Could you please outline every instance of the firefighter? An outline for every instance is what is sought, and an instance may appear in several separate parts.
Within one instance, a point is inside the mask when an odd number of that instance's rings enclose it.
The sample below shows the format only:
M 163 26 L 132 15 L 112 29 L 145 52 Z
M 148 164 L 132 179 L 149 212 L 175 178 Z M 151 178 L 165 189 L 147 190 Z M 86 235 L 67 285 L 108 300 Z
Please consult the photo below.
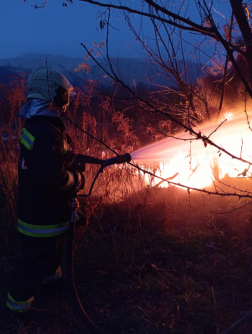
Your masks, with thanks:
M 66 134 L 64 125 L 61 119 L 62 113 L 66 110 L 73 88 L 65 77 L 60 73 L 47 67 L 39 67 L 30 74 L 27 85 L 27 102 L 21 110 L 19 115 L 25 122 L 20 135 L 20 152 L 18 168 L 19 193 L 18 198 L 18 232 L 22 241 L 22 250 L 20 256 L 10 280 L 5 311 L 0 314 L 1 327 L 8 326 L 11 319 L 25 312 L 31 307 L 35 292 L 42 282 L 48 283 L 61 278 L 62 274 L 60 265 L 64 248 L 65 237 L 69 223 L 71 211 L 69 197 L 72 192 L 82 189 L 84 185 L 84 177 L 82 173 L 74 169 L 70 159 L 76 156 L 68 152 L 68 147 L 71 141 L 70 137 Z M 102 160 L 83 156 L 82 162 L 102 164 Z

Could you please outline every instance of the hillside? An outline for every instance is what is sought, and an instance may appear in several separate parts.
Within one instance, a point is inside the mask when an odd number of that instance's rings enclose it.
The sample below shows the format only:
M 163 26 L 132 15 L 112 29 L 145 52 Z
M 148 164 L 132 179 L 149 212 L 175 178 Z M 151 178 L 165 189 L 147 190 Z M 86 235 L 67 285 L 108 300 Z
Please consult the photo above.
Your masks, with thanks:
M 91 79 L 107 81 L 111 80 L 106 74 L 92 59 L 84 60 L 84 58 L 71 58 L 71 57 L 40 54 L 26 54 L 14 58 L 6 59 L 0 59 L 0 67 L 15 68 L 16 71 L 21 72 L 30 72 L 37 67 L 47 65 L 60 71 L 70 80 L 76 84 L 81 84 L 77 77 L 81 79 Z M 151 85 L 155 83 L 162 85 L 174 86 L 175 84 L 174 80 L 161 69 L 163 68 L 151 63 L 145 59 L 137 58 L 112 58 L 111 61 L 118 76 L 122 78 L 128 84 L 133 85 L 133 80 L 137 84 L 141 83 Z M 188 73 L 188 81 L 195 81 L 199 75 L 199 66 L 194 63 L 188 63 L 187 67 Z M 90 68 L 90 73 L 85 72 L 82 70 L 75 72 L 76 69 L 86 61 Z M 96 60 L 107 70 L 109 70 L 109 66 L 104 58 L 100 57 Z

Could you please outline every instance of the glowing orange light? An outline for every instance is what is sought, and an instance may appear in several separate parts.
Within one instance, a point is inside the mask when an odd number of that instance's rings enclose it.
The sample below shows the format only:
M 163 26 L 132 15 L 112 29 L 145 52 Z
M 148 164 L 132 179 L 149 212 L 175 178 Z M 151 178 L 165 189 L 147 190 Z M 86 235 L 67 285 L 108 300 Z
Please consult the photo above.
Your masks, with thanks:
M 143 148 L 131 154 L 133 160 L 137 160 L 141 164 L 158 167 L 155 174 L 165 179 L 177 173 L 179 174 L 171 181 L 194 188 L 204 188 L 210 185 L 214 182 L 218 182 L 217 178 L 222 179 L 227 175 L 231 177 L 246 176 L 250 176 L 249 164 L 232 158 L 226 154 L 209 145 L 206 148 L 201 140 L 190 140 L 190 135 L 187 133 L 182 133 L 175 136 L 180 139 L 170 138 L 166 139 Z M 215 131 L 218 125 L 210 125 L 202 127 L 199 131 L 207 137 L 211 134 L 210 139 L 215 143 L 223 148 L 235 156 L 252 162 L 252 133 L 245 118 L 236 118 L 230 113 L 227 121 L 221 125 L 219 129 Z M 218 177 L 214 171 L 216 162 L 218 165 Z M 161 181 L 155 177 L 153 184 L 157 184 Z M 164 182 L 159 186 L 164 187 L 168 186 L 168 182 Z M 145 174 L 146 182 L 150 182 L 147 174 Z M 247 169 L 249 170 L 247 175 L 242 172 Z

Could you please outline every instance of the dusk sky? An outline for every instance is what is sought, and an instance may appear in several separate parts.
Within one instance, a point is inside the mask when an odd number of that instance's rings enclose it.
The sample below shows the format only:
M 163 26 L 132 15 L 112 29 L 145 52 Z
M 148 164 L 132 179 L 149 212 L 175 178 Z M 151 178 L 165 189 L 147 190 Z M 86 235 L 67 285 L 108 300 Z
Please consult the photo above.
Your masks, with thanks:
M 89 49 L 93 46 L 93 42 L 99 43 L 105 40 L 105 31 L 101 31 L 99 24 L 100 22 L 98 7 L 83 2 L 75 1 L 67 7 L 62 7 L 62 0 L 49 0 L 45 8 L 35 10 L 32 5 L 37 4 L 41 4 L 43 0 L 29 0 L 25 2 L 22 0 L 1 0 L 0 7 L 0 26 L 1 30 L 0 47 L 0 59 L 15 57 L 19 55 L 31 52 L 38 53 L 44 53 L 69 56 L 84 57 L 86 53 L 80 43 L 85 44 Z M 132 35 L 130 34 L 122 16 L 118 17 L 112 21 L 120 31 L 110 31 L 113 35 L 113 39 L 110 46 L 111 54 L 116 55 L 118 51 L 128 57 L 142 55 L 141 47 L 136 44 Z M 132 50 L 128 47 L 130 42 Z
M 80 43 L 85 44 L 89 50 L 92 48 L 94 42 L 99 43 L 105 41 L 106 35 L 105 30 L 101 32 L 100 25 L 99 11 L 106 10 L 84 2 L 75 0 L 66 7 L 62 7 L 63 0 L 49 0 L 45 8 L 35 10 L 32 5 L 40 5 L 42 0 L 5 0 L 1 0 L 0 5 L 0 26 L 1 30 L 0 47 L 0 59 L 15 57 L 27 53 L 36 53 L 60 55 L 75 57 L 85 57 L 86 53 Z M 122 57 L 143 57 L 144 55 L 140 44 L 136 42 L 122 16 L 119 12 L 113 11 L 111 24 L 117 29 L 110 29 L 110 53 L 113 57 L 118 54 Z M 186 2 L 185 10 L 191 18 L 197 20 L 195 13 L 195 1 L 190 0 Z M 227 13 L 226 21 L 230 17 L 224 7 L 228 2 L 221 3 L 216 1 L 217 10 Z M 217 20 L 224 19 L 218 13 L 214 12 Z M 134 20 L 139 20 L 133 13 L 130 17 Z M 147 31 L 147 35 L 152 39 L 152 34 Z M 199 38 L 192 35 L 190 38 Z M 132 3 L 137 4 L 137 0 Z

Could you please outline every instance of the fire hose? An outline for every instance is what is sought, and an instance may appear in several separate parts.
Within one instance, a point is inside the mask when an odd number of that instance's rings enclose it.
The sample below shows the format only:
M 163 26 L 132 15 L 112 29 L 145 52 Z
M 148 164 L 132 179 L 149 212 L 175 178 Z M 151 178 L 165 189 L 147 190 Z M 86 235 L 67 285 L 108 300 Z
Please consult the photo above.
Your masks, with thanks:
M 98 171 L 90 187 L 89 193 L 82 195 L 78 195 L 77 191 L 73 192 L 71 196 L 71 217 L 68 231 L 66 253 L 66 266 L 67 278 L 68 284 L 74 307 L 78 314 L 83 324 L 89 329 L 92 334 L 104 334 L 104 331 L 98 328 L 89 317 L 87 313 L 84 309 L 79 298 L 75 283 L 74 274 L 73 260 L 74 254 L 74 243 L 75 223 L 76 219 L 77 211 L 79 205 L 77 197 L 88 197 L 91 195 L 93 187 L 100 173 L 102 173 L 104 168 L 111 165 L 115 164 L 119 164 L 131 161 L 131 157 L 129 153 L 124 154 L 116 156 L 116 157 L 105 160 Z

